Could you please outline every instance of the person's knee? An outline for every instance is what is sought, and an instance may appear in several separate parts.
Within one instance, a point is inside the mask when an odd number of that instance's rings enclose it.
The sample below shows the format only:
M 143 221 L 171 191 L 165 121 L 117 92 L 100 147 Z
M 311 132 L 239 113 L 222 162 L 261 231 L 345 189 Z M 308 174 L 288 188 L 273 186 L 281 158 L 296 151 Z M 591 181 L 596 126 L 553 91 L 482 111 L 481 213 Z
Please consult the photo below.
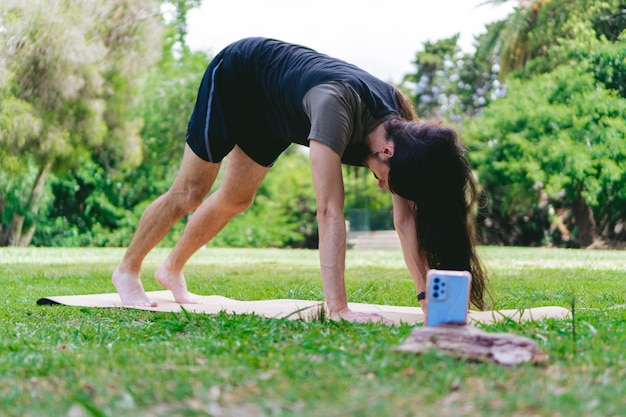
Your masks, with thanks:
M 183 190 L 179 190 L 172 188 L 166 193 L 167 203 L 172 208 L 181 216 L 186 214 L 197 208 L 202 203 L 205 196 L 204 192 L 192 188 L 188 188 Z
M 219 195 L 222 208 L 227 211 L 233 216 L 241 213 L 251 206 L 254 200 L 254 195 L 238 195 L 222 192 L 220 196 Z
M 232 199 L 230 203 L 231 210 L 236 214 L 239 214 L 243 212 L 249 208 L 252 204 L 254 200 L 254 196 L 251 196 L 251 197 Z

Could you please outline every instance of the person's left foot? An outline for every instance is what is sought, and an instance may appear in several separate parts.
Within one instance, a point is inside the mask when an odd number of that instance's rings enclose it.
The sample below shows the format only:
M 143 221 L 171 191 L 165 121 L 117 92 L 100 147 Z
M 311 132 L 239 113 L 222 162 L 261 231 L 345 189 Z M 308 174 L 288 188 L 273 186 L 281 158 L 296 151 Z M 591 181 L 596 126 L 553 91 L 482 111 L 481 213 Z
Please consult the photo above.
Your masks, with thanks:
M 155 274 L 155 278 L 158 283 L 165 288 L 171 291 L 176 302 L 180 304 L 197 304 L 201 302 L 191 293 L 187 290 L 186 282 L 182 271 L 175 272 L 170 270 L 163 263 L 159 268 Z

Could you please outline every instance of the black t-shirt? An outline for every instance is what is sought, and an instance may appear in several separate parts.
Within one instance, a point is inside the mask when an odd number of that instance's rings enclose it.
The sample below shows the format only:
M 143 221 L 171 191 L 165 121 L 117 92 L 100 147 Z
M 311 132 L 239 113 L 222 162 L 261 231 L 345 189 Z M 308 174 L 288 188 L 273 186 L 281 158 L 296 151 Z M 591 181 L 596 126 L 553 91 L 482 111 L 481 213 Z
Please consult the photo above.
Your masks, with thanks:
M 391 117 L 396 117 L 399 113 L 395 98 L 395 88 L 353 65 L 317 52 L 308 48 L 266 38 L 247 38 L 229 45 L 221 54 L 231 76 L 239 81 L 247 93 L 246 101 L 260 114 L 254 119 L 265 126 L 258 126 L 259 131 L 279 139 L 308 146 L 308 139 L 315 139 L 327 144 L 341 156 L 344 163 L 361 165 L 366 151 L 362 138 L 378 124 Z M 316 103 L 323 103 L 322 107 L 333 109 L 317 115 L 320 108 Z M 316 85 L 320 87 L 312 91 L 308 102 L 303 99 Z M 340 137 L 334 138 L 332 132 L 343 132 Z M 323 132 L 331 132 L 330 136 L 318 137 Z M 343 112 L 330 118 L 335 110 Z M 327 83 L 331 88 L 321 87 Z M 342 121 L 347 116 L 351 119 Z

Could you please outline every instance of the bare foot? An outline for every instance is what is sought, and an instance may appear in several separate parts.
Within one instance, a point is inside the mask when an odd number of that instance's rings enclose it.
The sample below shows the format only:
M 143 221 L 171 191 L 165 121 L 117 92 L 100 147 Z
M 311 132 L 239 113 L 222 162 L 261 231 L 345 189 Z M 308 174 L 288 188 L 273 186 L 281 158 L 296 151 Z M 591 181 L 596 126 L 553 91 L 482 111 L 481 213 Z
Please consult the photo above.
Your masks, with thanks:
M 132 306 L 143 306 L 156 307 L 158 303 L 149 299 L 144 289 L 140 278 L 137 274 L 127 273 L 121 273 L 119 266 L 114 272 L 112 278 L 112 282 L 116 289 L 122 301 L 123 305 Z
M 174 271 L 169 269 L 164 262 L 155 273 L 155 280 L 162 286 L 171 291 L 176 302 L 180 304 L 197 304 L 201 302 L 194 298 L 192 294 L 187 290 L 186 281 L 182 272 L 183 271 Z

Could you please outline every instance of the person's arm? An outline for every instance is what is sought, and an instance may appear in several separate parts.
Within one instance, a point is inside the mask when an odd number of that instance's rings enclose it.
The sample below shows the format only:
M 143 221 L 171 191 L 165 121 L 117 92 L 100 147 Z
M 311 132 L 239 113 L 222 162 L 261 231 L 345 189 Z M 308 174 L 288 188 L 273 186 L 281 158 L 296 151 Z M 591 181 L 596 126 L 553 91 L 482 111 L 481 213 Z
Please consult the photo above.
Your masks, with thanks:
M 426 292 L 426 278 L 427 268 L 423 261 L 419 255 L 419 244 L 417 236 L 413 205 L 413 203 L 397 195 L 393 194 L 392 198 L 393 204 L 393 211 L 394 225 L 400 240 L 403 256 L 409 272 L 413 279 L 417 293 Z M 427 300 L 421 300 L 420 305 L 425 313 L 427 306 Z
M 350 321 L 379 321 L 383 320 L 381 316 L 375 313 L 362 313 L 349 310 L 344 278 L 346 250 L 346 232 L 345 219 L 343 214 L 344 202 L 344 190 L 340 156 L 327 146 L 315 140 L 310 140 L 310 155 L 312 175 L 317 201 L 317 217 L 319 233 L 319 250 L 321 274 L 326 304 L 328 308 L 331 319 L 344 319 Z
M 321 273 L 326 303 L 332 316 L 347 308 L 347 297 L 344 280 L 346 244 L 346 238 L 345 221 L 343 213 L 344 201 L 344 192 L 340 156 L 327 146 L 315 140 L 310 140 L 310 154 L 312 175 L 317 201 L 317 217 L 319 232 L 319 250 Z

